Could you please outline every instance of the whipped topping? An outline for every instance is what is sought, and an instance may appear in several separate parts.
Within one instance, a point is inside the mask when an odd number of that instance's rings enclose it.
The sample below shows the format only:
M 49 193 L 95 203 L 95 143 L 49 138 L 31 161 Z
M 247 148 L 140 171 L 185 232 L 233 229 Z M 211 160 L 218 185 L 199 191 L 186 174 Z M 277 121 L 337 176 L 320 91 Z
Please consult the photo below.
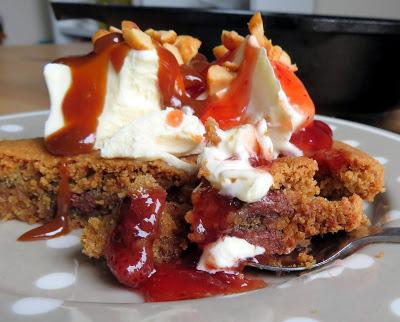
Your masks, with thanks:
M 275 74 L 272 66 L 267 56 L 265 49 L 259 46 L 257 39 L 253 36 L 248 36 L 247 41 L 253 46 L 259 48 L 258 55 L 252 78 L 252 85 L 250 99 L 246 113 L 248 114 L 251 123 L 255 123 L 264 117 L 268 123 L 268 135 L 273 142 L 274 148 L 274 159 L 280 154 L 291 156 L 302 156 L 302 151 L 289 142 L 292 135 L 304 121 L 305 117 L 290 104 L 286 95 L 282 88 L 280 83 Z
M 130 50 L 126 56 L 120 72 L 116 73 L 110 62 L 109 65 L 107 79 L 107 87 L 105 101 L 102 113 L 98 119 L 95 148 L 100 149 L 106 140 L 110 138 L 125 125 L 146 114 L 161 109 L 161 97 L 158 84 L 158 74 L 159 58 L 156 50 Z
M 151 112 L 135 119 L 117 131 L 112 137 L 105 141 L 101 149 L 101 156 L 105 158 L 111 158 L 126 157 L 144 160 L 153 160 L 160 159 L 172 166 L 192 173 L 197 169 L 196 165 L 190 164 L 181 160 L 177 157 L 187 155 L 198 154 L 202 147 L 202 140 L 205 130 L 203 124 L 196 116 L 183 114 L 183 118 L 179 125 L 175 126 L 169 124 L 167 120 L 168 114 L 175 110 L 171 108 L 166 108 L 168 109 Z
M 250 162 L 250 157 L 258 157 L 257 150 L 261 150 L 263 157 L 268 160 L 272 158 L 272 142 L 266 134 L 267 126 L 265 120 L 262 120 L 256 125 L 247 124 L 225 131 L 218 129 L 216 131 L 221 141 L 215 146 L 206 146 L 197 160 L 201 168 L 201 174 L 222 194 L 236 197 L 241 200 L 247 202 L 254 202 L 259 200 L 266 195 L 273 183 L 273 177 L 265 170 L 254 168 Z
M 158 74 L 159 58 L 156 50 L 129 50 L 118 74 L 114 69 L 113 65 L 109 62 L 107 75 L 106 94 L 102 112 L 99 117 L 95 137 L 89 137 L 94 140 L 94 149 L 100 149 L 102 157 L 107 158 L 125 157 L 146 160 L 162 159 L 170 165 L 192 173 L 197 169 L 196 165 L 182 161 L 178 157 L 186 156 L 199 153 L 202 147 L 204 127 L 199 119 L 193 115 L 193 110 L 187 105 L 183 110 L 183 120 L 177 127 L 169 126 L 166 122 L 166 116 L 171 109 L 161 110 L 161 95 L 158 82 Z M 50 110 L 50 115 L 45 125 L 45 133 L 46 138 L 60 129 L 65 125 L 62 108 L 64 98 L 72 82 L 71 69 L 67 64 L 51 63 L 45 66 L 44 73 L 50 96 L 51 105 Z
M 233 61 L 237 63 L 242 62 L 244 58 L 244 47 L 248 44 L 258 49 L 257 59 L 253 73 L 250 100 L 246 112 L 248 116 L 249 124 L 239 126 L 226 131 L 218 129 L 217 133 L 221 140 L 216 146 L 208 145 L 200 155 L 198 161 L 202 169 L 201 174 L 222 194 L 232 196 L 246 202 L 254 202 L 263 198 L 268 192 L 273 183 L 273 177 L 264 169 L 254 168 L 250 162 L 250 158 L 258 155 L 269 161 L 277 158 L 281 154 L 292 156 L 300 156 L 304 153 L 290 142 L 291 135 L 304 123 L 305 117 L 292 106 L 282 88 L 267 57 L 265 49 L 260 47 L 254 36 L 248 36 L 236 53 Z
M 216 242 L 211 243 L 206 246 L 198 263 L 196 268 L 199 270 L 206 271 L 213 274 L 219 271 L 223 271 L 227 273 L 235 273 L 234 269 L 238 267 L 240 262 L 244 260 L 249 259 L 262 254 L 265 252 L 265 248 L 254 245 L 241 238 L 228 236 L 220 237 Z

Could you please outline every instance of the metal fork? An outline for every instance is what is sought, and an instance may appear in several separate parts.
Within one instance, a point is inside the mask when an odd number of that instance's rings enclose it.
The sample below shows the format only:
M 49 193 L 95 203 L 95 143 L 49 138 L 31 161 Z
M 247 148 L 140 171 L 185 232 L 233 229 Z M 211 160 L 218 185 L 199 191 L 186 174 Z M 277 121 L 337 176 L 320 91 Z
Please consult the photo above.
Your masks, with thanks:
M 279 257 L 280 262 L 285 264 L 281 266 L 276 266 L 265 263 L 248 262 L 246 266 L 251 266 L 259 269 L 280 272 L 299 272 L 312 269 L 319 268 L 337 259 L 343 258 L 348 255 L 354 252 L 361 247 L 373 243 L 400 243 L 400 227 L 388 228 L 373 226 L 363 227 L 349 233 L 341 233 L 333 234 L 328 237 L 324 237 L 312 238 L 310 244 L 307 248 L 309 249 L 308 253 L 314 257 L 315 262 L 311 267 L 295 266 L 297 257 L 300 250 L 296 250 L 288 255 L 283 255 Z

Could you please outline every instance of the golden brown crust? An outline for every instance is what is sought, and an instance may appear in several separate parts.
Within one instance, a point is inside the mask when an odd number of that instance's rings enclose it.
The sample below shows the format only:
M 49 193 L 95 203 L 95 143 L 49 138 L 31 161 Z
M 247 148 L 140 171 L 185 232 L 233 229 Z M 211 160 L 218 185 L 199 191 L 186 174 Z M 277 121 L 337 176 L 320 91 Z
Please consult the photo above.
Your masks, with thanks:
M 188 245 L 186 237 L 187 229 L 184 220 L 184 215 L 188 209 L 188 205 L 181 205 L 176 203 L 168 202 L 165 209 L 161 215 L 158 238 L 154 241 L 153 248 L 153 255 L 157 263 L 169 261 L 174 258 L 178 258 Z M 117 222 L 118 214 L 99 217 L 91 217 L 84 226 L 81 237 L 82 251 L 86 255 L 97 259 L 103 257 L 107 241 Z
M 96 258 L 96 259 L 101 258 L 104 254 L 104 252 L 108 239 L 116 225 L 117 215 L 108 215 L 100 217 L 91 217 L 84 226 L 81 237 L 82 252 L 89 257 Z
M 184 220 L 184 216 L 190 206 L 171 202 L 167 202 L 164 210 L 161 215 L 160 220 L 158 235 L 153 244 L 153 255 L 157 263 L 169 261 L 174 258 L 178 258 L 182 252 L 187 248 L 187 228 Z M 97 258 L 103 257 L 107 242 L 118 220 L 118 211 L 112 214 L 99 217 L 91 217 L 84 225 L 81 237 L 82 250 L 84 254 L 90 257 Z M 151 177 L 147 175 L 143 176 L 138 176 L 131 186 L 128 192 L 134 193 L 135 191 L 145 189 L 161 188 L 157 182 Z
M 273 176 L 274 180 L 273 189 L 277 189 L 284 188 L 288 190 L 302 191 L 304 195 L 310 196 L 319 195 L 319 190 L 317 183 L 314 179 L 314 176 L 318 168 L 316 161 L 306 157 L 285 157 L 283 158 L 279 158 L 273 161 L 269 171 Z
M 384 168 L 379 162 L 364 152 L 339 141 L 335 141 L 331 151 L 328 151 L 329 155 L 338 154 L 342 157 L 341 166 L 337 167 L 328 166 L 324 167 L 322 163 L 319 168 L 321 168 L 316 177 L 319 183 L 321 190 L 321 195 L 334 199 L 344 195 L 348 196 L 352 194 L 357 194 L 362 198 L 371 202 L 377 194 L 384 191 Z
M 73 216 L 85 218 L 89 216 L 107 215 L 114 210 L 138 176 L 145 175 L 155 179 L 161 186 L 167 189 L 174 186 L 181 186 L 190 182 L 195 179 L 182 170 L 174 168 L 161 161 L 144 161 L 128 159 L 106 159 L 100 158 L 97 152 L 66 158 L 57 157 L 50 154 L 46 151 L 42 139 L 26 139 L 28 140 L 0 141 L 0 195 L 5 202 L 0 203 L 0 220 L 16 218 L 31 223 L 50 220 L 54 216 L 55 208 L 55 198 L 58 188 L 59 176 L 58 165 L 62 162 L 66 162 L 70 175 L 70 188 L 73 195 L 73 199 L 71 212 Z
M 84 226 L 82 237 L 83 252 L 90 257 L 99 258 L 103 256 L 105 244 L 117 220 L 119 204 L 128 192 L 142 187 L 161 186 L 166 189 L 176 187 L 180 189 L 193 186 L 195 179 L 182 171 L 171 167 L 160 161 L 147 162 L 138 160 L 116 159 L 101 159 L 96 152 L 89 154 L 66 158 L 52 156 L 45 150 L 42 139 L 28 139 L 30 140 L 0 141 L 0 215 L 3 220 L 16 218 L 30 223 L 49 220 L 54 216 L 55 204 L 59 178 L 58 166 L 62 161 L 67 164 L 70 174 L 70 187 L 73 194 L 72 206 L 70 214 L 73 223 Z M 375 195 L 383 190 L 383 168 L 377 161 L 361 151 L 340 142 L 335 142 L 332 150 L 344 155 L 346 160 L 340 169 L 321 172 L 316 161 L 306 157 L 285 157 L 274 160 L 268 169 L 274 178 L 274 184 L 271 191 L 283 192 L 289 199 L 294 211 L 289 215 L 278 216 L 263 227 L 281 238 L 280 254 L 285 252 L 312 236 L 342 230 L 350 231 L 368 222 L 362 210 L 362 198 L 372 200 Z M 153 249 L 156 260 L 160 262 L 178 257 L 187 246 L 187 226 L 183 217 L 190 207 L 185 197 L 178 202 L 169 201 L 161 217 L 160 234 L 156 240 Z M 299 262 L 310 263 L 310 258 L 306 253 L 299 255 Z M 258 221 L 246 221 L 248 228 L 261 224 Z M 244 227 L 239 216 L 235 221 L 239 227 Z

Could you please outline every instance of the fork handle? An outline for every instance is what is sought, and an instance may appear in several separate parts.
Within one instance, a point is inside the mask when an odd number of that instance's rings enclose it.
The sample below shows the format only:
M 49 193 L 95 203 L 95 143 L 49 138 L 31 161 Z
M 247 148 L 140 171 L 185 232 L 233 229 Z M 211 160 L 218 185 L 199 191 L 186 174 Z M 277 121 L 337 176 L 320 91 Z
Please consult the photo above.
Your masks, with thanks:
M 350 242 L 334 255 L 319 263 L 314 266 L 314 268 L 322 266 L 336 259 L 344 257 L 353 252 L 361 247 L 369 244 L 378 243 L 400 243 L 400 227 L 388 227 L 390 228 L 379 229 L 377 232 L 361 237 Z M 373 227 L 374 229 L 377 227 Z
M 388 227 L 390 228 L 385 228 L 381 231 L 361 238 L 357 240 L 357 244 L 361 246 L 362 245 L 364 245 L 372 243 L 400 243 L 400 227 Z

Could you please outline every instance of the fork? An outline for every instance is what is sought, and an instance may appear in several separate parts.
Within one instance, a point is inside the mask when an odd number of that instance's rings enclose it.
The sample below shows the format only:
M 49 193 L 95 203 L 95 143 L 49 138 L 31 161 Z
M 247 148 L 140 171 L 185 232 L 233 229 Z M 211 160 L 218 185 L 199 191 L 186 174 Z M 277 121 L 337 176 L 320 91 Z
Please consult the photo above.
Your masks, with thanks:
M 307 270 L 316 269 L 328 264 L 337 259 L 341 259 L 366 245 L 376 243 L 400 243 L 400 227 L 396 227 L 384 228 L 376 226 L 368 226 L 360 228 L 349 233 L 336 233 L 327 238 L 320 237 L 311 239 L 311 243 L 308 247 L 308 253 L 314 257 L 315 261 L 312 266 L 295 266 L 297 257 L 299 250 L 296 250 L 288 255 L 283 255 L 279 257 L 280 261 L 285 264 L 281 266 L 276 266 L 265 263 L 249 262 L 245 265 L 259 269 L 277 272 L 301 272 Z

